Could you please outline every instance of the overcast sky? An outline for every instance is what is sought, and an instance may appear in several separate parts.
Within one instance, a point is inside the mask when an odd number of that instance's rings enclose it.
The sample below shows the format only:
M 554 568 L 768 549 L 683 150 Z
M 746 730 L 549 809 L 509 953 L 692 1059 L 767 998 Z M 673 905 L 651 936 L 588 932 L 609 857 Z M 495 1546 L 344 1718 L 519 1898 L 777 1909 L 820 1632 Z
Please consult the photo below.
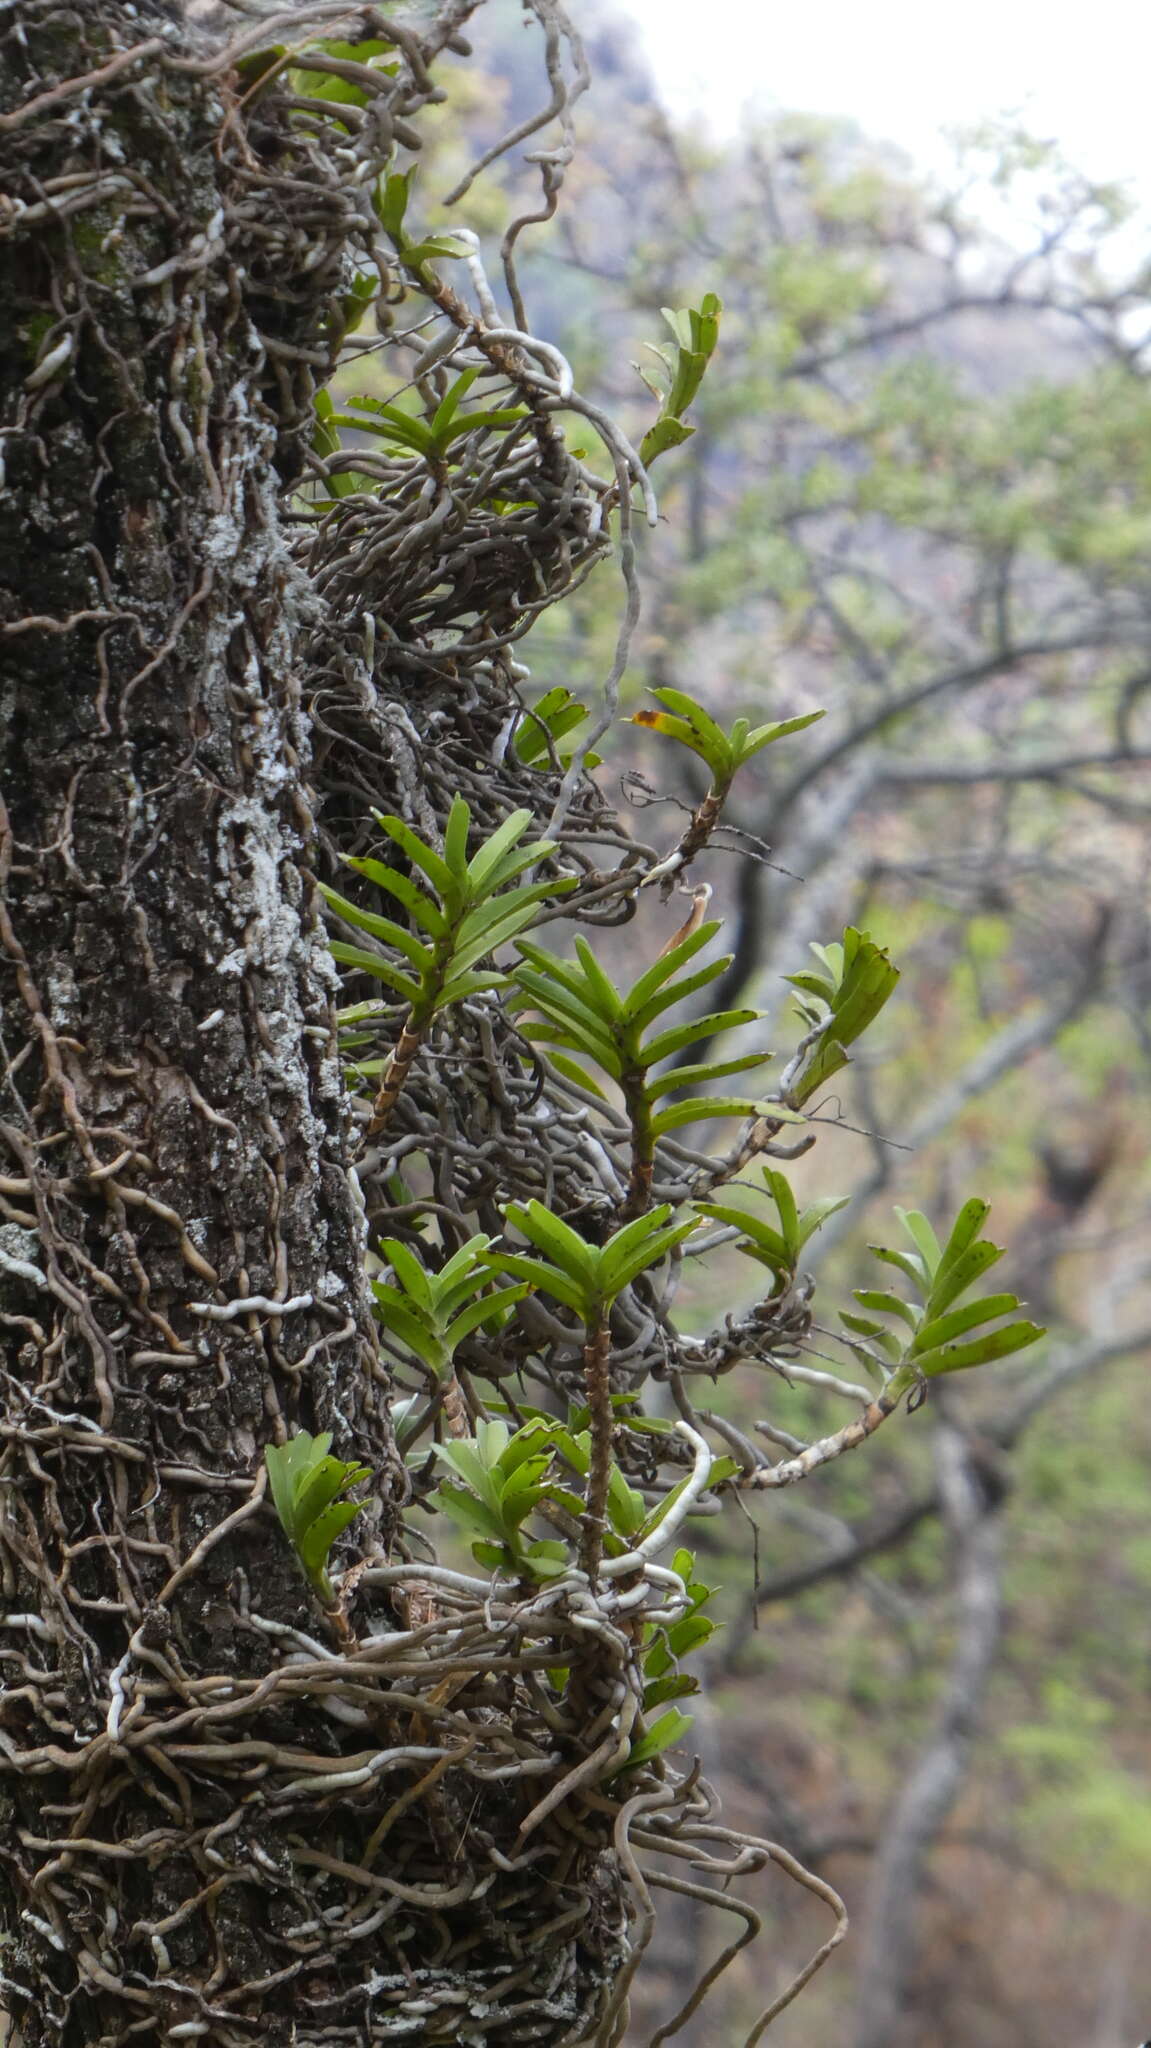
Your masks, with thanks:
M 1057 138 L 1080 169 L 1097 179 L 1131 179 L 1142 204 L 1151 206 L 1151 11 L 1149 0 L 1095 0 L 1087 7 L 1054 0 L 969 0 L 943 9 L 924 0 L 818 0 L 818 4 L 771 5 L 771 0 L 618 0 L 638 23 L 666 103 L 678 115 L 701 110 L 719 135 L 735 132 L 745 103 L 852 116 L 875 135 L 901 144 L 924 163 L 942 161 L 941 128 L 1008 111 L 1021 114 L 1031 132 Z

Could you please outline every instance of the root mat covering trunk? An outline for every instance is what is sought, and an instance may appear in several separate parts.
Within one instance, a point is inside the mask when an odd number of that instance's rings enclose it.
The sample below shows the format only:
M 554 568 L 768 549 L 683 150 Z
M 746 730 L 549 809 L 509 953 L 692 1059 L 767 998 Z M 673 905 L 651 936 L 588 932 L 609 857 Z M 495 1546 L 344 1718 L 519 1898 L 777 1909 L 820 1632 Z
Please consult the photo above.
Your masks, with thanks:
M 300 359 L 322 361 L 324 315 L 340 259 L 345 201 L 315 184 L 309 270 L 293 272 L 291 233 L 259 241 L 295 166 L 283 137 L 230 130 L 228 81 L 156 61 L 182 50 L 168 9 L 26 6 L 0 19 L 0 350 L 5 394 L 0 667 L 3 1061 L 0 1095 L 0 1328 L 3 1338 L 3 1700 L 0 1741 L 5 1993 L 28 2043 L 146 2038 L 284 2039 L 300 1968 L 283 1938 L 305 1909 L 286 1839 L 307 1830 L 307 1773 L 366 1739 L 323 1711 L 308 1685 L 261 1708 L 239 1694 L 277 1664 L 277 1631 L 318 1625 L 257 1477 L 262 1443 L 300 1424 L 330 1429 L 373 1461 L 383 1502 L 391 1490 L 387 1425 L 362 1269 L 362 1227 L 349 1180 L 332 1009 L 334 974 L 315 915 L 298 640 L 311 599 L 285 548 L 276 499 L 310 403 Z M 318 1955 L 308 1989 L 316 2008 L 361 1966 Z M 260 1787 L 304 1776 L 304 1788 L 277 1804 Z

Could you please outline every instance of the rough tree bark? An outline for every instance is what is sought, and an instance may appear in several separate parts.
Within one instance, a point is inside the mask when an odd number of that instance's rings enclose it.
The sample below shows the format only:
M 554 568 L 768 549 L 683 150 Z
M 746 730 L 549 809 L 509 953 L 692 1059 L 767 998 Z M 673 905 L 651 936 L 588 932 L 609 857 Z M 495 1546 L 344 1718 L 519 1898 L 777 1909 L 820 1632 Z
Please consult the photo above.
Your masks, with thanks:
M 294 1978 L 271 1933 L 295 1918 L 282 1834 L 296 1823 L 257 1791 L 272 1750 L 331 1752 L 332 1723 L 305 1701 L 248 1724 L 246 1764 L 192 1735 L 196 1702 L 229 1700 L 218 1674 L 260 1675 L 276 1628 L 316 1626 L 254 1474 L 259 1444 L 299 1424 L 350 1434 L 386 1474 L 390 1446 L 362 1271 L 362 1232 L 347 1171 L 332 978 L 305 863 L 311 829 L 296 641 L 310 601 L 279 529 L 276 463 L 291 470 L 303 414 L 284 369 L 301 349 L 323 360 L 322 326 L 339 256 L 339 195 L 315 191 L 331 229 L 331 261 L 294 276 L 286 237 L 274 306 L 260 294 L 265 255 L 244 245 L 244 213 L 260 189 L 259 135 L 227 151 L 220 81 L 155 59 L 181 50 L 167 7 L 104 5 L 78 11 L 28 0 L 0 20 L 0 143 L 6 171 L 0 244 L 0 349 L 5 387 L 2 664 L 3 1041 L 0 1315 L 4 1347 L 0 1802 L 5 1994 L 29 2044 L 150 2037 L 287 2040 Z M 160 1702 L 185 1701 L 185 1751 L 138 1738 Z M 224 1587 L 257 1588 L 260 1623 L 245 1624 Z M 310 1975 L 317 2010 L 341 1973 L 322 1955 Z

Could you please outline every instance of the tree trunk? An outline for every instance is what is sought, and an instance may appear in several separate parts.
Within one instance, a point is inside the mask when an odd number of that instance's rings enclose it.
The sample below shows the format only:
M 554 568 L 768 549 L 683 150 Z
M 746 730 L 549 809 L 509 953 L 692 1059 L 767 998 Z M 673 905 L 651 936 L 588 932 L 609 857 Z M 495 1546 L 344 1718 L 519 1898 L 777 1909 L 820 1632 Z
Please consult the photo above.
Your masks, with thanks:
M 167 2038 L 295 2040 L 288 2012 L 306 1967 L 313 2011 L 329 2010 L 352 1965 L 287 1936 L 304 1914 L 286 1843 L 306 1830 L 308 1768 L 340 1752 L 349 1731 L 302 1692 L 252 1698 L 285 1630 L 323 1631 L 263 1493 L 262 1445 L 299 1425 L 325 1429 L 375 1462 L 386 1499 L 389 1440 L 362 1269 L 362 1230 L 347 1169 L 330 966 L 305 865 L 311 829 L 296 644 L 311 601 L 279 528 L 276 463 L 291 470 L 308 392 L 294 396 L 295 349 L 322 361 L 324 315 L 340 253 L 340 195 L 315 191 L 325 260 L 292 274 L 287 236 L 272 304 L 267 245 L 244 246 L 265 147 L 281 180 L 293 166 L 273 128 L 228 149 L 219 81 L 156 59 L 180 51 L 167 8 L 103 4 L 77 11 L 30 1 L 6 10 L 0 64 L 0 142 L 7 174 L 0 246 L 0 337 L 5 393 L 0 725 L 3 1001 L 0 1274 L 4 1382 L 0 1767 L 6 1995 L 28 2044 Z
M 898 2037 L 919 1943 L 920 1904 L 928 1859 L 961 1788 L 1000 1639 L 1002 1623 L 1002 1531 L 999 1498 L 991 1494 L 960 1428 L 945 1418 L 936 1425 L 937 1479 L 954 1550 L 957 1629 L 955 1646 L 929 1734 L 898 1788 L 871 1878 L 852 2028 L 852 2048 L 885 2048 Z

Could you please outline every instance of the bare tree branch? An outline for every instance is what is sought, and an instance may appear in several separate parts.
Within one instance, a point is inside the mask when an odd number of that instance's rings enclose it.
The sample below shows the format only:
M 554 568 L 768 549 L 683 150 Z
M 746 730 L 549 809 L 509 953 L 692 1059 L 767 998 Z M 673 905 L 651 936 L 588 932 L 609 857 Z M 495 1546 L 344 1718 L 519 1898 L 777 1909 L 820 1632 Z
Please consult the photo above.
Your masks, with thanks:
M 996 781 L 1057 781 L 1073 772 L 1089 768 L 1122 767 L 1144 763 L 1151 759 L 1151 752 L 1130 748 L 1119 751 L 1113 749 L 1037 758 L 1002 758 L 972 762 L 938 762 L 881 758 L 875 765 L 876 781 L 914 786 L 933 784 L 971 784 Z

